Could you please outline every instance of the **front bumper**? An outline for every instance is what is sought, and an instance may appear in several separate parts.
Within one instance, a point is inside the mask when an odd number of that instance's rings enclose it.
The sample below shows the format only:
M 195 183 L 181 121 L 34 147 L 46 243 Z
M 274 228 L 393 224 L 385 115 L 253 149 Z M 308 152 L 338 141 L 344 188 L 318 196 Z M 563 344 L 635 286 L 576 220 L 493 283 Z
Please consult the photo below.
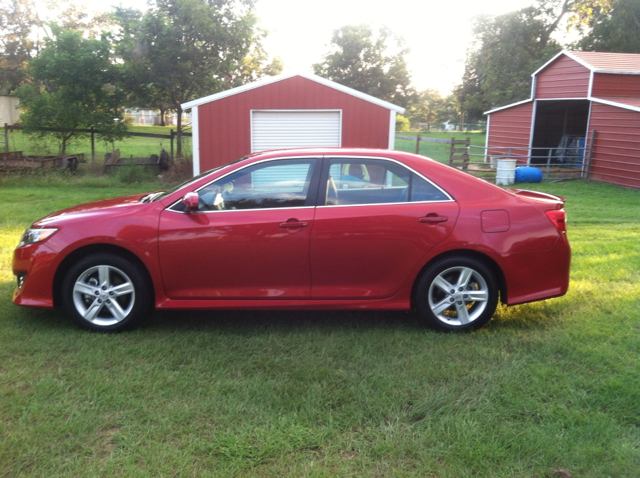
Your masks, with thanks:
M 27 245 L 15 249 L 13 260 L 13 272 L 18 281 L 13 297 L 13 302 L 17 305 L 48 308 L 54 308 L 53 286 L 58 254 L 50 249 L 46 242 Z

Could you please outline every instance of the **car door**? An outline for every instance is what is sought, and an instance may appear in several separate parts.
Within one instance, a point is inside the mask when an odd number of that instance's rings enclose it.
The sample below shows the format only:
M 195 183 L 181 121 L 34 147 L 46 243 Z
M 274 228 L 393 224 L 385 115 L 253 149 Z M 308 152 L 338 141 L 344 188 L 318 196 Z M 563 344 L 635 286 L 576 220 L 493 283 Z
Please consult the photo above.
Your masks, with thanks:
M 450 234 L 456 222 L 459 210 L 458 205 L 448 194 L 424 178 L 397 162 L 385 159 L 342 158 L 325 158 L 311 243 L 312 299 L 372 299 L 389 297 L 398 292 L 416 266 L 428 251 Z
M 187 212 L 181 202 L 161 212 L 159 228 L 159 251 L 165 293 L 172 299 L 265 299 L 309 298 L 310 294 L 309 244 L 314 212 L 315 191 L 314 174 L 318 160 L 314 158 L 270 160 L 246 167 L 217 180 L 198 190 L 199 204 L 197 212 Z

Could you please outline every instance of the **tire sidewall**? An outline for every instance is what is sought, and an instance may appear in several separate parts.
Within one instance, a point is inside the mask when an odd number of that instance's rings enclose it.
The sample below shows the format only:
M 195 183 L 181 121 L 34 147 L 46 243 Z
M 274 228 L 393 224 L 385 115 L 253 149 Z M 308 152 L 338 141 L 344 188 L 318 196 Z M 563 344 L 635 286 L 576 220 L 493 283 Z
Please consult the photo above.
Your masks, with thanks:
M 416 303 L 419 314 L 428 325 L 437 330 L 446 332 L 457 331 L 470 331 L 479 329 L 487 323 L 492 317 L 497 307 L 499 295 L 499 289 L 493 272 L 481 262 L 473 258 L 461 257 L 450 257 L 438 261 L 429 267 L 421 277 L 417 285 L 416 292 Z M 481 275 L 487 284 L 489 296 L 485 309 L 477 319 L 467 324 L 458 326 L 449 324 L 439 319 L 432 311 L 429 302 L 429 292 L 431 285 L 437 276 L 446 270 L 455 267 L 466 267 L 474 270 L 477 274 Z
M 145 280 L 144 275 L 136 264 L 117 255 L 104 253 L 86 256 L 73 265 L 64 276 L 62 287 L 62 298 L 61 302 L 64 313 L 77 325 L 88 330 L 108 332 L 119 332 L 131 329 L 139 325 L 146 319 L 150 306 L 149 286 Z M 135 301 L 132 310 L 121 322 L 107 326 L 98 325 L 84 319 L 77 310 L 73 298 L 73 291 L 75 283 L 84 272 L 96 266 L 110 266 L 118 269 L 128 276 L 135 290 Z

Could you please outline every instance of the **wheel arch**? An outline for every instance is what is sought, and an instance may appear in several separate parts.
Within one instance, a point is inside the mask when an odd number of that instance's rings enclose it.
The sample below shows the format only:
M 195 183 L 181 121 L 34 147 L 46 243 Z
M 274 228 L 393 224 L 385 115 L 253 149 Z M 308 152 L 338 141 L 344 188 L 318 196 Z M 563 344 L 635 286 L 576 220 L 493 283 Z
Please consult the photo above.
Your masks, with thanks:
M 461 257 L 474 259 L 482 263 L 491 270 L 494 275 L 497 282 L 500 294 L 500 303 L 506 303 L 507 291 L 505 276 L 499 264 L 492 258 L 486 254 L 470 249 L 454 249 L 439 254 L 430 259 L 422 268 L 416 277 L 412 286 L 411 297 L 412 309 L 416 304 L 416 300 L 417 286 L 423 276 L 429 269 L 432 265 L 441 260 L 453 257 Z
M 66 274 L 70 269 L 74 263 L 89 255 L 99 253 L 104 253 L 116 255 L 137 265 L 147 281 L 151 285 L 149 286 L 151 296 L 150 300 L 155 304 L 155 289 L 153 280 L 146 266 L 134 253 L 123 247 L 106 243 L 98 243 L 83 246 L 75 250 L 66 256 L 60 264 L 55 272 L 53 284 L 53 291 L 54 307 L 59 308 L 61 303 L 62 287 L 62 283 Z

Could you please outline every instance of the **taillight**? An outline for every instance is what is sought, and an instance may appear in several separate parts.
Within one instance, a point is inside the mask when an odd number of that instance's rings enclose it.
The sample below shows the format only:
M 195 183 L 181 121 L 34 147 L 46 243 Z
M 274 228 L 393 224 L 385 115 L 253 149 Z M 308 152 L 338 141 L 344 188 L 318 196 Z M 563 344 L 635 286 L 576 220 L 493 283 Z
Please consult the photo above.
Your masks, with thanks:
M 550 210 L 545 212 L 550 221 L 561 231 L 566 232 L 566 212 L 563 208 L 558 210 Z

